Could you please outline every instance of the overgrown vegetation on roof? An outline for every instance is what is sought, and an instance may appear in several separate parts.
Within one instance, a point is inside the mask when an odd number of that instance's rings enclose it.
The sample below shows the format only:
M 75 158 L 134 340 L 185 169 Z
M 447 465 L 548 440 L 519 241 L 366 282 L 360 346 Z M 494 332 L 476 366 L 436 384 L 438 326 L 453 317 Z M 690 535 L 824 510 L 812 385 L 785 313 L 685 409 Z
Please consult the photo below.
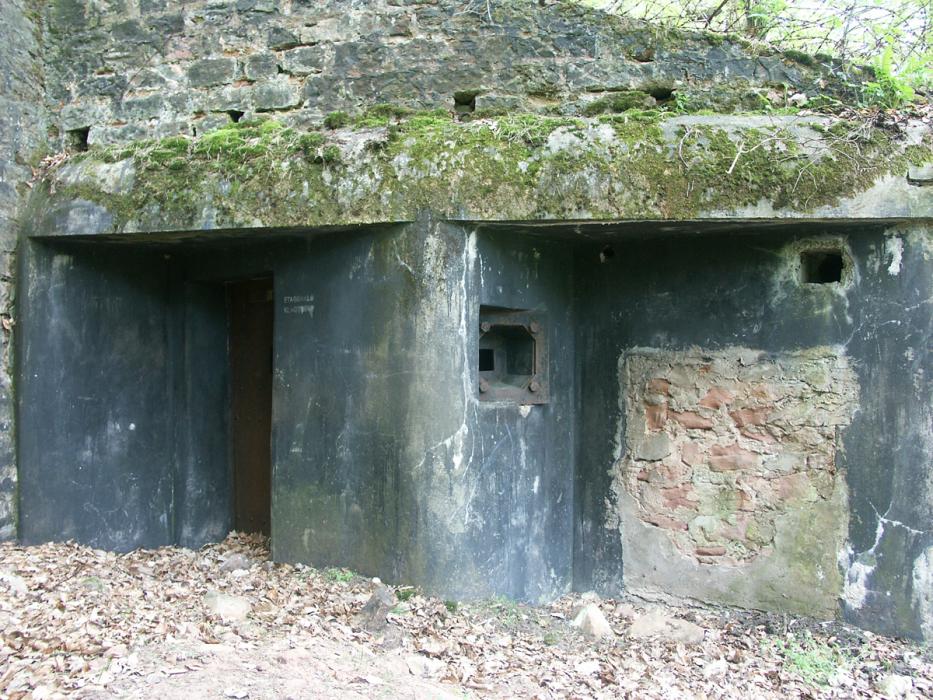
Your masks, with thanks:
M 289 226 L 408 220 L 426 209 L 451 218 L 527 219 L 582 218 L 605 219 L 688 218 L 712 211 L 728 212 L 766 202 L 773 208 L 806 212 L 860 192 L 887 173 L 904 173 L 909 164 L 933 160 L 930 141 L 905 147 L 895 132 L 876 128 L 866 121 L 807 118 L 683 118 L 656 110 L 631 109 L 584 118 L 519 113 L 461 123 L 445 111 L 412 112 L 381 106 L 371 112 L 343 116 L 318 130 L 299 132 L 272 120 L 237 123 L 194 139 L 179 137 L 96 150 L 75 157 L 55 184 L 56 196 L 86 199 L 103 205 L 114 217 L 114 230 L 152 230 L 233 225 Z M 132 163 L 132 188 L 102 188 L 93 174 L 104 164 Z

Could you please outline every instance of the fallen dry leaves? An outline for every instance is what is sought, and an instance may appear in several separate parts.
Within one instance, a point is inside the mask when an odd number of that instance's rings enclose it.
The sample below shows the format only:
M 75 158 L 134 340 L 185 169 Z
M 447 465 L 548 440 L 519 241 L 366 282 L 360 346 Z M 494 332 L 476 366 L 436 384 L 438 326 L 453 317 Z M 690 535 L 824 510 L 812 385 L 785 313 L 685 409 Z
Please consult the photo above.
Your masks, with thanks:
M 412 588 L 395 588 L 400 601 L 390 612 L 384 633 L 373 634 L 354 626 L 354 618 L 373 593 L 374 582 L 345 572 L 271 563 L 263 538 L 233 533 L 225 542 L 193 551 L 174 547 L 118 555 L 68 543 L 28 547 L 0 544 L 0 698 L 105 697 L 318 697 L 335 694 L 347 697 L 439 697 L 447 690 L 451 697 L 590 698 L 872 697 L 887 674 L 909 679 L 905 697 L 933 697 L 933 663 L 928 649 L 832 623 L 712 607 L 677 608 L 636 601 L 597 601 L 616 635 L 596 643 L 568 624 L 582 600 L 570 595 L 546 607 L 531 607 L 500 600 L 460 605 L 421 595 Z M 634 620 L 650 612 L 693 622 L 705 630 L 702 643 L 687 645 L 662 636 L 634 639 L 626 633 Z M 219 596 L 241 606 L 233 620 L 210 610 Z M 810 652 L 831 649 L 829 662 Z

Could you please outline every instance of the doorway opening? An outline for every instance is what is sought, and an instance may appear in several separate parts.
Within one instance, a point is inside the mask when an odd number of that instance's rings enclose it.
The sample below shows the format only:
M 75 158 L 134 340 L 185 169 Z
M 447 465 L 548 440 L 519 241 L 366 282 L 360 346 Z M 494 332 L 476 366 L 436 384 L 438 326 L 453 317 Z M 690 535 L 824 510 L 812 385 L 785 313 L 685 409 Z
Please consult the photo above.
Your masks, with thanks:
M 231 422 L 231 458 L 233 470 L 233 526 L 237 531 L 269 535 L 271 522 L 271 456 L 273 337 L 273 282 L 271 276 L 227 283 L 227 299 L 229 340 L 228 347 L 230 378 Z

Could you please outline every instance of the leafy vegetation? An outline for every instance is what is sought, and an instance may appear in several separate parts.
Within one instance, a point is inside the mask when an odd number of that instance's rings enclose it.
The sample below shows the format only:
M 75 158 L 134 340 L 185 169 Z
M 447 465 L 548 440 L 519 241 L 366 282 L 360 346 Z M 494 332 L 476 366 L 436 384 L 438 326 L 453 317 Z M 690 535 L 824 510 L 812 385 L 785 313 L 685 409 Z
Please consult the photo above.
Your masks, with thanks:
M 332 567 L 325 570 L 325 575 L 328 580 L 338 583 L 348 583 L 356 577 L 355 573 L 349 569 Z
M 779 46 L 787 58 L 806 65 L 822 63 L 832 66 L 834 59 L 864 64 L 874 68 L 876 78 L 863 96 L 864 101 L 881 106 L 899 106 L 914 99 L 916 91 L 933 89 L 933 0 L 824 0 L 814 3 L 797 3 L 786 0 L 583 0 L 585 4 L 602 8 L 623 15 L 659 23 L 670 28 L 707 31 L 711 37 L 733 35 L 746 40 Z
M 785 669 L 798 675 L 810 685 L 825 686 L 829 684 L 834 675 L 847 668 L 851 662 L 849 656 L 828 642 L 816 639 L 809 633 L 805 633 L 802 637 L 798 638 L 790 634 L 786 640 L 775 640 L 774 646 L 784 659 Z

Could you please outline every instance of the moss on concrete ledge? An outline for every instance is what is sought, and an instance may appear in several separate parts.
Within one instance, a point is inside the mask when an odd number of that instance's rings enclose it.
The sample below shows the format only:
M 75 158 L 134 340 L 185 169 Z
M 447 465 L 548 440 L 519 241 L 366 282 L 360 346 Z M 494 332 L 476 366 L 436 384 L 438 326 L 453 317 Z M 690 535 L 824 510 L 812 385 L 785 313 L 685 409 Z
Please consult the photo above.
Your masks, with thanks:
M 916 130 L 907 136 L 827 117 L 681 116 L 634 110 L 587 119 L 518 114 L 461 123 L 442 112 L 412 113 L 383 109 L 376 113 L 332 123 L 338 128 L 299 132 L 272 121 L 235 124 L 195 139 L 177 137 L 81 154 L 45 176 L 51 200 L 43 204 L 44 220 L 37 223 L 37 234 L 188 230 L 240 227 L 311 226 L 410 220 L 427 210 L 442 218 L 482 220 L 587 219 L 682 219 L 744 215 L 752 211 L 765 217 L 843 216 L 850 208 L 861 216 L 931 216 L 933 195 L 908 191 L 904 175 L 909 164 L 933 161 L 930 133 Z M 879 182 L 907 194 L 884 202 L 861 202 Z M 77 202 L 100 213 L 92 218 L 64 216 Z

